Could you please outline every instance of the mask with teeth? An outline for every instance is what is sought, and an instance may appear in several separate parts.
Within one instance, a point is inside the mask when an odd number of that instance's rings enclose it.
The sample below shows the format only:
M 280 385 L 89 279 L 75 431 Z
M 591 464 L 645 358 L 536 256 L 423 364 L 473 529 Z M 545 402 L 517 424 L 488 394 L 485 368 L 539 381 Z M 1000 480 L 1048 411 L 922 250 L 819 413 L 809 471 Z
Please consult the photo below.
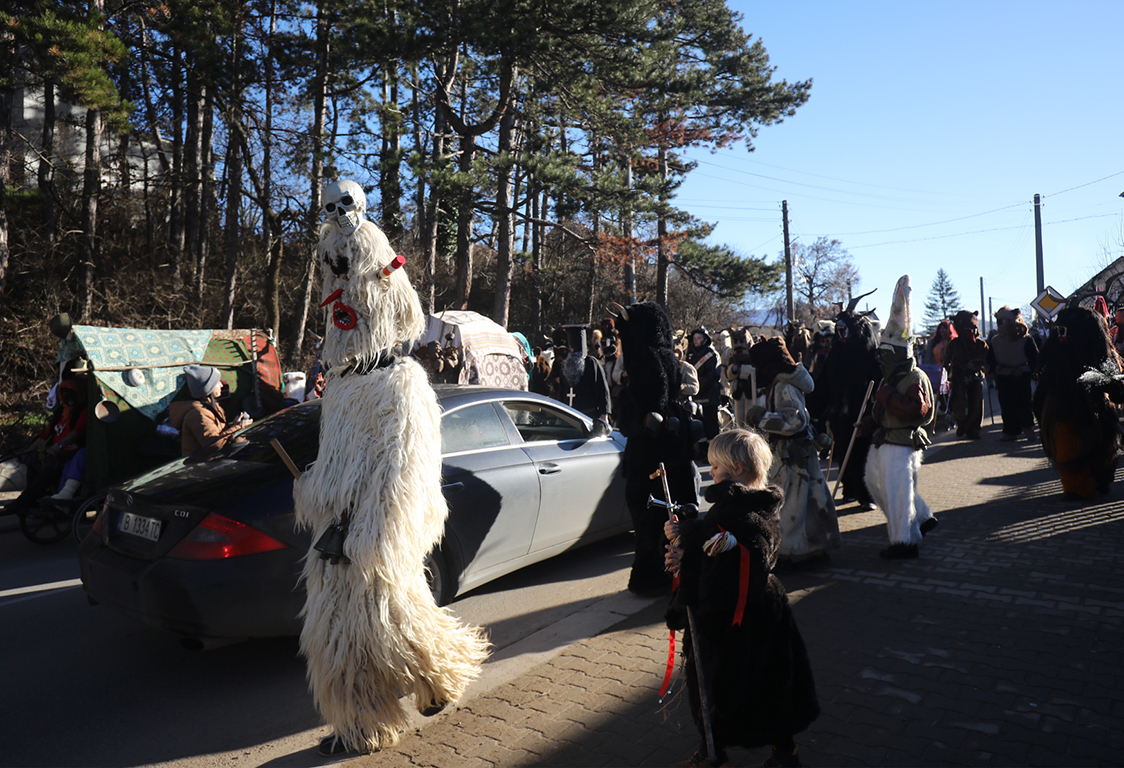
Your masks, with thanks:
M 342 180 L 327 185 L 324 189 L 322 197 L 323 201 L 322 211 L 326 222 L 331 223 L 343 234 L 350 235 L 361 225 L 366 209 L 366 196 L 361 186 L 354 181 Z

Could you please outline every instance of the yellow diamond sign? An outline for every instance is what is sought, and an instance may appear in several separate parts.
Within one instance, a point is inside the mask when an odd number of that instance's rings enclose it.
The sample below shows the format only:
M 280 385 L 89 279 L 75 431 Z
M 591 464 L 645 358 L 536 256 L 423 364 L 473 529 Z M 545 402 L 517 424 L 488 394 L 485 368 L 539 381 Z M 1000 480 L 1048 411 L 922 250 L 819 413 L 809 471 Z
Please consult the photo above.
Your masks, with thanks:
M 1053 288 L 1048 285 L 1038 296 L 1035 300 L 1031 302 L 1031 306 L 1040 314 L 1048 319 L 1052 320 L 1054 317 L 1066 304 L 1065 297 Z

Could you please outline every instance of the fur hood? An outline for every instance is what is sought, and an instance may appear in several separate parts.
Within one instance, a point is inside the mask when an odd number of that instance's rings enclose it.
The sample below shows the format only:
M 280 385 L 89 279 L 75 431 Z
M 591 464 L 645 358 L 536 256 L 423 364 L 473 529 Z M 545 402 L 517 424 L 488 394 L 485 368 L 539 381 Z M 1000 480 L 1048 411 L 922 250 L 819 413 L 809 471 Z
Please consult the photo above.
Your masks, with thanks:
M 798 364 L 795 370 L 790 373 L 778 373 L 775 379 L 775 383 L 788 383 L 795 387 L 806 395 L 812 392 L 815 386 L 814 381 L 809 371 L 802 365 Z

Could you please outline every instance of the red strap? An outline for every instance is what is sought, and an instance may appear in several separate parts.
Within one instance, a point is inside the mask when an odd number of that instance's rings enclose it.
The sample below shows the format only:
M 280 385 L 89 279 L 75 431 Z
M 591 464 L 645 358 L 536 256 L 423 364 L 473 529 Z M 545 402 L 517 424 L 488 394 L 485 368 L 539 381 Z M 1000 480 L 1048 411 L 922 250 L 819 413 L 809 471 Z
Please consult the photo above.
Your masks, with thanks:
M 658 695 L 661 703 L 670 686 L 674 665 L 675 643 L 675 631 L 671 630 L 669 634 L 669 648 L 664 679 Z
M 737 607 L 733 619 L 732 625 L 739 626 L 742 621 L 746 604 L 748 600 L 748 593 L 750 573 L 751 557 L 749 552 L 745 546 L 739 543 L 740 555 L 739 592 Z
M 740 626 L 743 620 L 744 612 L 748 599 L 748 594 L 751 560 L 751 556 L 747 548 L 738 542 L 740 560 L 739 569 L 739 590 L 738 599 L 732 623 L 733 626 Z M 726 532 L 724 528 L 718 526 L 720 531 Z

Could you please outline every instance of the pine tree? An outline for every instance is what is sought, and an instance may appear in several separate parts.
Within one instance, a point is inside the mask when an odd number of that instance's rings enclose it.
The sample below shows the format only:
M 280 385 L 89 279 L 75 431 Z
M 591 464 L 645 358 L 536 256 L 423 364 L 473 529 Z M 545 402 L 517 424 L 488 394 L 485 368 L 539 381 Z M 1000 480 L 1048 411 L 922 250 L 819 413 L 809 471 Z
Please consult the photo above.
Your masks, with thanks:
M 948 275 L 941 267 L 938 271 L 930 290 L 928 299 L 925 304 L 925 324 L 927 329 L 932 329 L 943 320 L 947 319 L 962 308 L 958 293 L 954 288 Z

